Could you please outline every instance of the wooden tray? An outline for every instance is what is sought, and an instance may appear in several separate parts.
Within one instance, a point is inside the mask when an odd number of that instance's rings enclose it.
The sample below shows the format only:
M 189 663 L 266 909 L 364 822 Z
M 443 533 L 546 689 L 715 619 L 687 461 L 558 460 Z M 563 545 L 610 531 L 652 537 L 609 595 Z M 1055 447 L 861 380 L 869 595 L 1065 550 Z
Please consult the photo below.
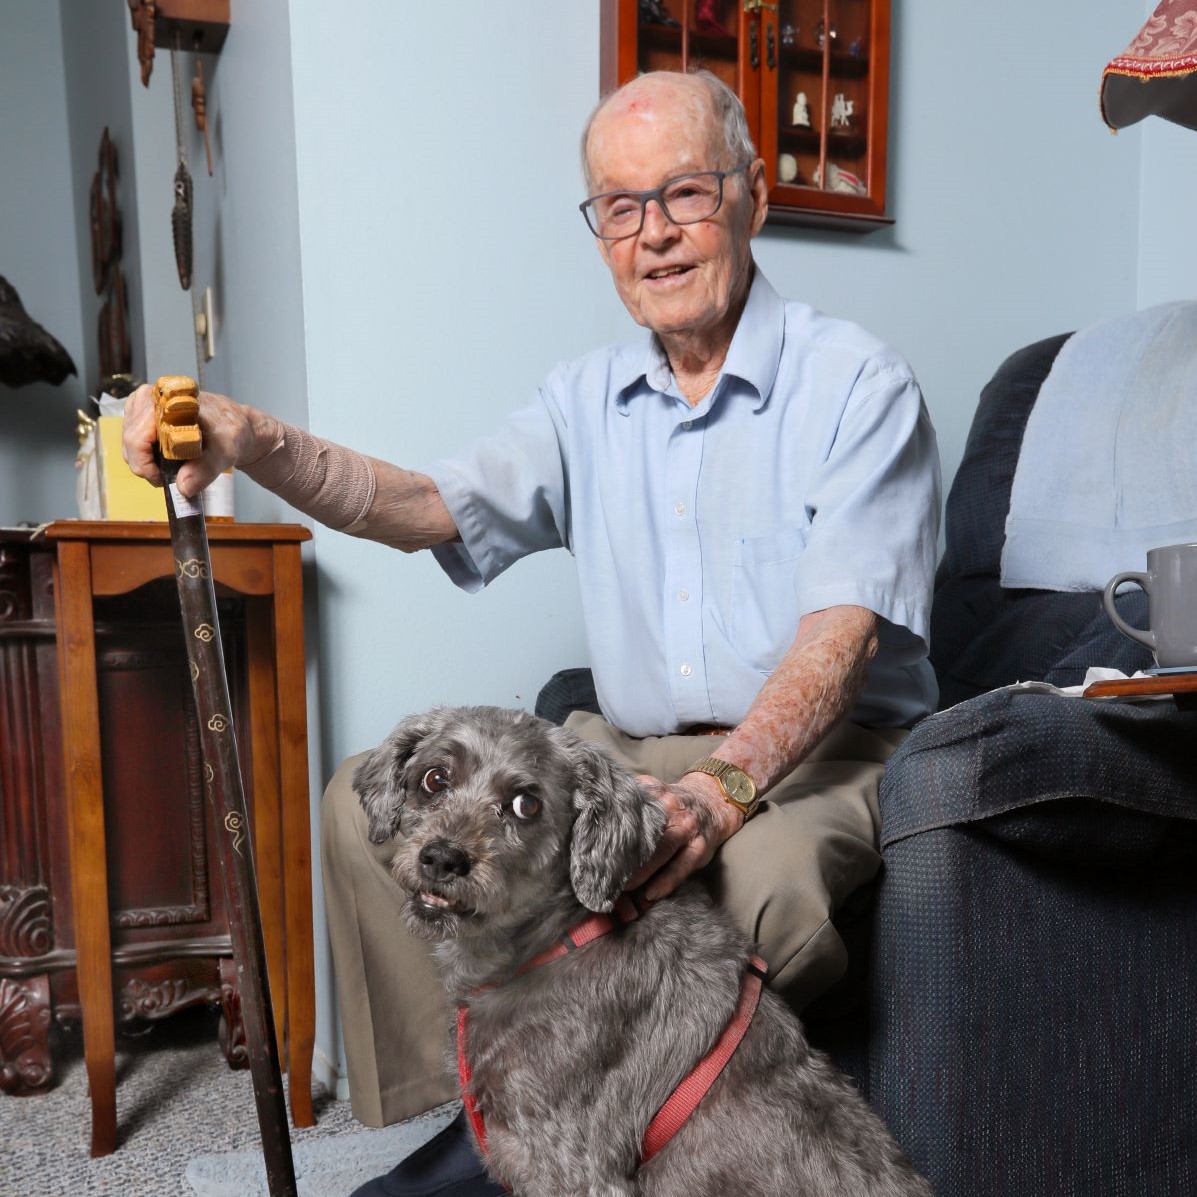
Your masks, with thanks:
M 1190 672 L 1158 675 L 1147 677 L 1107 680 L 1095 682 L 1083 691 L 1083 698 L 1123 698 L 1174 695 L 1177 700 L 1177 705 L 1185 709 L 1197 709 L 1197 669 Z

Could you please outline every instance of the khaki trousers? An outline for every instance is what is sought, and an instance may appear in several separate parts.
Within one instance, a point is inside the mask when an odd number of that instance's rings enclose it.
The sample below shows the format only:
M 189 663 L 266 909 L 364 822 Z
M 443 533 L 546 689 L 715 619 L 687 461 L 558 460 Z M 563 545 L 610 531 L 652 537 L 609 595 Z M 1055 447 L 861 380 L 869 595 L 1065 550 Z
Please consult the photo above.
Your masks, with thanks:
M 830 918 L 847 898 L 874 877 L 879 865 L 877 787 L 884 764 L 906 733 L 898 730 L 868 729 L 846 722 L 836 727 L 801 765 L 770 791 L 758 814 L 724 845 L 698 877 L 758 944 L 769 965 L 769 984 L 799 1011 L 845 974 L 848 953 Z M 364 816 L 350 782 L 358 756 L 344 762 L 328 785 L 322 805 L 322 859 L 327 912 L 354 1117 L 368 1126 L 390 1125 L 457 1096 L 451 1062 L 451 1015 L 426 944 L 408 934 L 400 917 L 406 896 L 388 873 L 394 845 L 371 845 Z M 708 735 L 631 738 L 591 713 L 573 713 L 565 725 L 584 738 L 603 744 L 625 766 L 670 782 L 701 757 L 716 753 L 723 737 Z

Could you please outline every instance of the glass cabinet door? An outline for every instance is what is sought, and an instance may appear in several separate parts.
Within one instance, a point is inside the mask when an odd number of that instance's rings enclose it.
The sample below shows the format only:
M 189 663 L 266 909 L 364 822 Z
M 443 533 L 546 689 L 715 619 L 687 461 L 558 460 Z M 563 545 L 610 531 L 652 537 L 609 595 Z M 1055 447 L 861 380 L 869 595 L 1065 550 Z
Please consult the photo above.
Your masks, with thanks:
M 765 160 L 770 186 L 771 217 L 785 221 L 788 209 L 808 209 L 824 213 L 828 224 L 866 221 L 874 225 L 885 218 L 885 135 L 888 77 L 888 5 L 879 0 L 779 0 L 776 5 L 760 4 L 762 53 L 760 150 Z M 879 25 L 884 23 L 884 44 L 878 42 Z
M 745 37 L 749 23 L 743 0 L 619 0 L 620 24 L 635 28 L 634 69 L 619 68 L 619 82 L 623 82 L 637 73 L 658 70 L 685 71 L 705 67 L 743 97 L 748 48 Z M 619 58 L 630 57 L 621 44 Z
M 752 134 L 767 167 L 771 221 L 863 232 L 890 223 L 885 211 L 891 0 L 602 0 L 601 81 L 605 92 L 645 71 L 709 69 L 738 93 L 744 105 Z

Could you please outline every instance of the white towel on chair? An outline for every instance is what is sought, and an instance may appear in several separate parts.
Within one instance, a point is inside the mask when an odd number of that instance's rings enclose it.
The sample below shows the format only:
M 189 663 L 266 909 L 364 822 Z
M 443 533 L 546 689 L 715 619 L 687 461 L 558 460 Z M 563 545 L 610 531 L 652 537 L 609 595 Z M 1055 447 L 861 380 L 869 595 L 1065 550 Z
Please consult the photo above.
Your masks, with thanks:
M 1148 549 L 1197 539 L 1197 302 L 1178 302 L 1107 321 L 1076 333 L 1060 350 L 1029 417 L 1015 473 L 1002 558 L 1001 584 L 1006 587 L 1074 591 L 1100 589 L 1118 571 L 1143 568 Z

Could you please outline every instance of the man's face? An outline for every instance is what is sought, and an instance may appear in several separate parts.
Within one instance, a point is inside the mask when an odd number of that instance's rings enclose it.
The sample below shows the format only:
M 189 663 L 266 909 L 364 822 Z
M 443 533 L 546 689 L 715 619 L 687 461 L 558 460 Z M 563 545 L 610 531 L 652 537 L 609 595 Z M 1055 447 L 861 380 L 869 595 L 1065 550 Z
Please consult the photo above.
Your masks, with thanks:
M 646 205 L 643 228 L 637 235 L 614 242 L 599 241 L 600 252 L 611 271 L 618 293 L 634 320 L 660 334 L 715 331 L 747 288 L 751 265 L 750 242 L 763 223 L 766 209 L 763 163 L 756 162 L 748 171 L 725 179 L 723 204 L 713 217 L 693 224 L 677 225 L 667 220 L 655 200 Z M 741 165 L 729 161 L 706 95 L 683 82 L 619 95 L 594 121 L 587 146 L 594 194 L 620 190 L 638 191 L 654 188 L 675 176 Z

